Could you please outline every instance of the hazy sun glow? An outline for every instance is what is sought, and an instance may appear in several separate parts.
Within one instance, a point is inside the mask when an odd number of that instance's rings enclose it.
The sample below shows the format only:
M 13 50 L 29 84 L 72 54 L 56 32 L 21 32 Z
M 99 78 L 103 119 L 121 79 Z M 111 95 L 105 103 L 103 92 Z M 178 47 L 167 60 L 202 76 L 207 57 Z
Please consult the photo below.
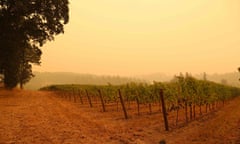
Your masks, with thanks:
M 42 48 L 43 52 L 41 67 L 33 67 L 37 71 L 58 71 L 112 75 L 125 75 L 145 74 L 157 72 L 163 72 L 172 74 L 182 72 L 200 73 L 204 72 L 211 73 L 215 72 L 220 73 L 236 71 L 240 63 L 240 0 L 201 0 L 197 1 L 189 0 L 101 0 L 70 0 L 70 22 L 65 28 L 65 34 L 57 36 L 54 42 L 49 42 Z

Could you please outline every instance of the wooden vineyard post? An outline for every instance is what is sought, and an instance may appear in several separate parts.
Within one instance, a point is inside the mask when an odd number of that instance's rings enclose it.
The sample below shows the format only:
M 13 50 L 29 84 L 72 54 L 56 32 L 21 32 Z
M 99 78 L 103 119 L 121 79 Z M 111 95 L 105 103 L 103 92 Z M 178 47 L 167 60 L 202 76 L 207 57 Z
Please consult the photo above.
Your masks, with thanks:
M 68 99 L 68 95 L 67 91 L 64 91 L 64 99 L 68 100 L 66 99 Z
M 194 119 L 193 118 L 193 114 L 192 109 L 193 111 L 192 103 L 192 101 L 189 106 L 190 112 L 190 120 Z
M 137 105 L 138 115 L 140 115 L 140 104 L 139 99 L 140 98 L 136 97 L 136 101 Z
M 120 89 L 118 89 L 119 96 L 122 107 L 124 113 L 125 119 L 128 119 L 127 111 L 126 110 L 123 99 L 121 93 Z
M 178 90 L 177 101 L 177 105 L 176 118 L 176 127 L 178 124 L 179 110 L 180 106 L 179 108 L 180 98 L 179 100 L 180 94 L 180 87 L 178 85 Z
M 75 91 L 73 88 L 72 92 L 74 101 L 76 104 L 76 100 Z
M 101 92 L 100 88 L 99 90 L 98 90 L 101 101 L 102 107 L 103 108 L 103 112 L 107 111 L 105 110 L 105 106 L 103 98 Z
M 201 117 L 202 113 L 202 109 L 201 105 L 202 107 L 202 102 L 200 102 L 199 110 L 199 114 Z
M 86 90 L 85 89 L 86 93 L 90 106 L 91 107 L 93 107 L 90 96 L 89 95 L 87 89 Z
M 63 91 L 63 98 L 66 99 L 66 93 L 67 92 Z
M 178 125 L 178 121 L 179 113 L 179 105 L 178 105 L 176 113 L 176 127 Z
M 60 91 L 62 95 L 61 99 L 62 97 L 64 99 L 65 94 L 64 91 Z
M 206 112 L 207 114 L 208 110 L 207 112 L 208 107 L 208 103 L 207 102 L 205 106 Z
M 161 105 L 162 107 L 161 101 L 161 97 L 160 94 L 158 100 L 159 98 L 159 111 L 162 112 L 162 110 Z
M 148 105 L 149 105 L 149 114 L 152 114 L 152 103 L 151 102 L 153 97 L 154 96 L 150 95 L 150 99 L 151 99 Z
M 68 100 L 71 101 L 71 93 L 69 89 L 68 94 Z
M 151 103 L 147 104 L 149 105 L 149 114 L 152 114 L 152 104 Z
M 196 119 L 196 106 L 194 102 L 193 109 L 193 118 Z
M 119 110 L 119 101 L 117 101 L 117 113 Z
M 114 99 L 116 100 L 117 106 L 117 112 L 119 109 L 119 102 L 118 98 Z M 117 90 L 116 95 L 119 95 Z
M 69 100 L 69 93 L 70 92 L 66 91 L 66 99 Z
M 68 94 L 68 98 L 70 102 L 71 100 L 71 91 L 69 89 Z
M 188 106 L 187 99 L 185 99 L 185 118 L 187 124 L 188 122 Z
M 68 92 L 66 90 L 65 95 L 65 99 L 68 100 L 69 98 Z
M 83 104 L 83 100 L 82 97 L 81 92 L 82 91 L 78 90 L 78 96 L 79 94 L 81 104 Z
M 64 99 L 68 100 L 68 92 L 66 90 Z
M 65 97 L 64 96 L 64 95 L 63 91 L 59 91 L 59 94 L 61 94 L 61 98 Z
M 168 131 L 169 130 L 168 123 L 167 114 L 164 100 L 163 90 L 161 88 L 160 93 L 160 95 L 162 106 L 163 115 L 165 127 L 165 130 Z
M 215 100 L 212 104 L 212 110 L 216 110 L 215 109 L 216 104 L 215 106 Z

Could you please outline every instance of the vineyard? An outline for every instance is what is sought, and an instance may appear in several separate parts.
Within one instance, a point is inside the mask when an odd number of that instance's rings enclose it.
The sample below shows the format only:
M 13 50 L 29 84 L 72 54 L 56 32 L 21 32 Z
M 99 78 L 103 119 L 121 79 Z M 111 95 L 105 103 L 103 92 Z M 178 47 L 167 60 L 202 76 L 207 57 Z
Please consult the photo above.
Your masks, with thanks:
M 148 114 L 152 114 L 163 113 L 166 131 L 169 125 L 172 128 L 181 126 L 189 122 L 202 117 L 210 112 L 216 111 L 225 105 L 230 100 L 240 95 L 240 90 L 239 88 L 223 85 L 205 80 L 198 80 L 188 75 L 185 76 L 181 75 L 176 77 L 170 82 L 153 82 L 152 84 L 142 83 L 130 83 L 122 85 L 82 85 L 54 85 L 41 88 L 41 90 L 54 91 L 58 97 L 75 102 L 87 107 L 96 108 L 104 112 L 112 111 L 118 113 L 122 111 L 121 117 L 128 119 L 134 116 L 138 116 Z

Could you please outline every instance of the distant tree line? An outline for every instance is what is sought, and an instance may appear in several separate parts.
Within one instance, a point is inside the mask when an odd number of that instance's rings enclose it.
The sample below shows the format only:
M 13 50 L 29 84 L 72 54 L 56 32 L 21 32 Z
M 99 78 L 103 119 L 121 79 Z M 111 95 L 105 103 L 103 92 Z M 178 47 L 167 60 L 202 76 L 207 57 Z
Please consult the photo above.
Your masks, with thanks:
M 0 0 L 0 74 L 4 74 L 4 84 L 6 88 L 15 88 L 19 83 L 21 87 L 33 77 L 32 68 L 32 64 L 40 65 L 41 53 L 40 47 L 44 45 L 46 41 L 50 41 L 54 40 L 54 36 L 64 32 L 64 24 L 68 24 L 69 16 L 68 0 Z
M 83 74 L 64 72 L 34 72 L 34 75 L 36 75 L 36 77 L 32 78 L 25 86 L 26 89 L 31 89 L 36 90 L 44 86 L 55 84 L 81 84 L 100 85 L 118 85 L 133 82 L 139 83 L 148 82 L 140 79 L 127 77 L 113 76 L 106 76 L 108 75 L 103 76 L 97 75 L 87 74 Z

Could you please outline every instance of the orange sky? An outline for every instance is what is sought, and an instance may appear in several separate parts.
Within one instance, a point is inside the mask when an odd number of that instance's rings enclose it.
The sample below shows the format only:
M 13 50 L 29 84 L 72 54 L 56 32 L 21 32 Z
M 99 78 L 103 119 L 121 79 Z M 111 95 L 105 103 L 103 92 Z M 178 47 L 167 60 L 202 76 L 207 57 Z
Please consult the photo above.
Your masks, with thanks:
M 121 75 L 128 76 L 161 72 L 173 74 L 181 72 L 200 73 L 204 72 L 211 73 L 215 72 L 220 73 L 237 71 L 240 64 L 240 0 L 201 0 L 197 1 L 189 0 L 118 0 L 70 0 L 70 22 L 65 28 L 65 34 L 57 36 L 54 42 L 49 42 L 42 48 L 43 52 L 41 67 L 34 67 L 34 71 L 57 71 L 87 73 L 105 75 Z

